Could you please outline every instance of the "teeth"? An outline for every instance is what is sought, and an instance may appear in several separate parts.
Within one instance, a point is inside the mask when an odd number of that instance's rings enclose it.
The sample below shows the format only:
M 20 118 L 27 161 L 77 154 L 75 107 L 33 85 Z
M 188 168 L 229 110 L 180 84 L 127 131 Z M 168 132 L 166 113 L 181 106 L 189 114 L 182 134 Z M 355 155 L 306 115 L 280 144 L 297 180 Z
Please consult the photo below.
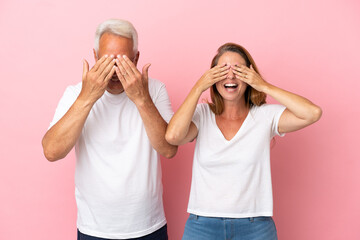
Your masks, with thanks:
M 226 84 L 223 86 L 228 87 L 236 87 L 238 85 L 236 84 Z

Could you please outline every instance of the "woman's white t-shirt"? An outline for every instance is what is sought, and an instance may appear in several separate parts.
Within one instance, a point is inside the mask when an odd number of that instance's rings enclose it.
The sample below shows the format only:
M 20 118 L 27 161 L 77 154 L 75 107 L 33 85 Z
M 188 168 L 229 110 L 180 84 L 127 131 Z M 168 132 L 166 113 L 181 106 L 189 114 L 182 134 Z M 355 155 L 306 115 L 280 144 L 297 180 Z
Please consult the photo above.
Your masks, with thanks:
M 234 137 L 230 140 L 226 140 L 216 123 L 215 116 L 207 104 L 198 104 L 192 120 L 198 129 L 198 133 L 194 155 L 192 180 L 188 212 L 197 215 L 213 217 L 221 217 L 238 218 L 262 216 L 273 216 L 273 202 L 271 176 L 270 161 L 270 143 L 272 138 L 276 135 L 280 135 L 278 131 L 278 123 L 281 115 L 286 107 L 279 105 L 267 104 L 252 107 L 242 125 Z

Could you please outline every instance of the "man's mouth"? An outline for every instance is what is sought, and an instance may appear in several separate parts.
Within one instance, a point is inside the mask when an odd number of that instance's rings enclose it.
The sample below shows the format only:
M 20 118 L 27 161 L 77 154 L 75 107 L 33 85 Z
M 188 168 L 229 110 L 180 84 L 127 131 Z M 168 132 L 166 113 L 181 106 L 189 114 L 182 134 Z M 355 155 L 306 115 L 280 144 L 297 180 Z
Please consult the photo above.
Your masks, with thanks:
M 119 79 L 116 74 L 114 74 L 111 79 L 111 81 L 115 82 L 119 81 Z

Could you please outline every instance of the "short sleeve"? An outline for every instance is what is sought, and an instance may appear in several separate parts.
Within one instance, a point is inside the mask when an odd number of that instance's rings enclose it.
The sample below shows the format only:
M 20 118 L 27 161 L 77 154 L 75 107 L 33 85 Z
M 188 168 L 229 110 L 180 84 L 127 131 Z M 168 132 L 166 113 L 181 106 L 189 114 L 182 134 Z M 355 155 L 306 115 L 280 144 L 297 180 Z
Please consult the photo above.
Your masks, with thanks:
M 278 125 L 280 118 L 282 114 L 286 108 L 285 106 L 277 104 L 265 104 L 261 106 L 264 114 L 265 114 L 267 119 L 270 121 L 271 125 L 271 138 L 272 138 L 277 135 L 282 137 L 285 136 L 285 133 L 280 134 L 278 131 Z
M 159 82 L 160 84 L 157 95 L 156 99 L 154 99 L 154 103 L 160 114 L 164 120 L 165 120 L 168 124 L 171 119 L 174 113 L 172 109 L 168 94 L 166 89 L 165 84 Z
M 75 101 L 78 95 L 74 89 L 74 86 L 71 86 L 67 87 L 62 97 L 59 102 L 54 115 L 53 120 L 52 120 L 48 129 L 49 129 L 53 126 L 63 117 L 73 104 Z
M 197 104 L 192 120 L 193 124 L 194 123 L 198 130 L 199 130 L 201 115 L 202 110 L 203 106 L 203 104 Z

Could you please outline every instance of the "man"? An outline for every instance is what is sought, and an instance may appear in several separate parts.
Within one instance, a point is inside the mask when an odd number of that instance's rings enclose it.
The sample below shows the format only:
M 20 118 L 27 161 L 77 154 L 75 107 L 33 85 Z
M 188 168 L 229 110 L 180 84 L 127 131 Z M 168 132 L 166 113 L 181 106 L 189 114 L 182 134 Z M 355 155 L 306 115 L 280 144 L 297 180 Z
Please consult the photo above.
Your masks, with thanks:
M 136 67 L 139 57 L 137 46 L 137 33 L 132 24 L 124 20 L 110 19 L 100 24 L 96 30 L 94 56 L 97 63 L 89 70 L 88 62 L 84 59 L 82 83 L 67 88 L 57 107 L 54 118 L 42 141 L 44 154 L 49 161 L 55 161 L 64 158 L 74 146 L 76 152 L 75 193 L 78 210 L 78 239 L 167 239 L 166 221 L 163 208 L 162 199 L 161 167 L 158 153 L 170 159 L 176 154 L 177 148 L 167 143 L 164 137 L 167 125 L 173 113 L 164 83 L 148 78 L 148 71 L 150 64 L 146 64 L 140 73 Z

